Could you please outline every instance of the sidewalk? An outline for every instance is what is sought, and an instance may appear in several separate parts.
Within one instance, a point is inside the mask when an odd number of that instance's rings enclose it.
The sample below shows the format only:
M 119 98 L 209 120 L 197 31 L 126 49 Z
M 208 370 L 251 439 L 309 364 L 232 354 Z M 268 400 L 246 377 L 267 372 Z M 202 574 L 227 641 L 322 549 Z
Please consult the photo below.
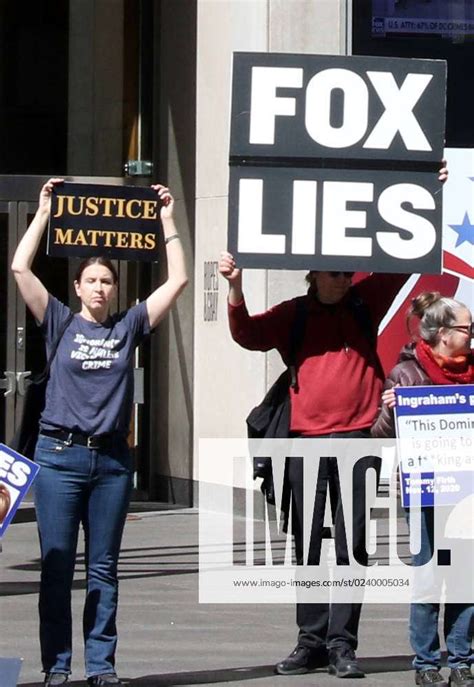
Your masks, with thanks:
M 117 671 L 121 678 L 134 687 L 171 687 L 175 685 L 240 685 L 248 687 L 307 687 L 336 687 L 341 682 L 323 671 L 301 676 L 284 677 L 273 675 L 273 665 L 287 655 L 296 644 L 295 608 L 289 605 L 199 605 L 198 600 L 198 512 L 193 509 L 138 513 L 129 514 L 124 536 L 120 567 L 119 644 L 117 655 Z M 0 657 L 24 657 L 19 684 L 25 687 L 39 687 L 42 681 L 37 634 L 37 604 L 39 565 L 39 552 L 35 522 L 21 522 L 11 526 L 3 540 L 3 551 L 0 555 Z M 399 605 L 365 605 L 362 616 L 358 657 L 368 676 L 364 681 L 345 680 L 342 685 L 411 687 L 414 683 L 407 633 L 407 607 Z M 84 687 L 82 655 L 81 612 L 85 580 L 81 542 L 73 594 L 74 632 L 74 651 L 73 670 L 69 685 Z

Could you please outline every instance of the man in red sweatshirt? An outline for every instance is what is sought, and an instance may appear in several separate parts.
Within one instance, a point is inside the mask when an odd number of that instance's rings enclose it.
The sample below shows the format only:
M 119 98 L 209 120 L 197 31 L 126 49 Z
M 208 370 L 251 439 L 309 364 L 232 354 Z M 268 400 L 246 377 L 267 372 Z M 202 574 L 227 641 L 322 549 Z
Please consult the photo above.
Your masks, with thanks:
M 291 330 L 294 324 L 297 300 L 304 299 L 305 320 L 304 333 L 296 352 L 297 387 L 290 389 L 291 412 L 290 431 L 292 436 L 328 438 L 368 438 L 370 427 L 376 414 L 383 385 L 383 373 L 375 351 L 377 329 L 398 291 L 407 279 L 407 275 L 372 274 L 353 287 L 351 272 L 310 272 L 307 276 L 309 287 L 307 295 L 283 302 L 261 314 L 250 316 L 247 310 L 242 289 L 242 275 L 230 253 L 223 253 L 219 265 L 220 272 L 229 282 L 228 313 L 231 333 L 234 340 L 246 349 L 264 351 L 276 348 L 287 365 Z M 361 604 L 336 603 L 331 605 L 319 603 L 298 603 L 297 608 L 298 642 L 293 652 L 276 666 L 276 672 L 283 675 L 301 674 L 329 664 L 328 672 L 339 677 L 364 677 L 355 657 Z M 302 562 L 303 476 L 302 460 L 293 457 L 289 463 L 288 479 L 293 494 L 295 547 L 298 563 Z M 353 539 L 354 555 L 363 564 L 367 557 L 365 550 L 365 499 L 354 498 L 354 528 Z M 326 493 L 327 486 L 339 496 L 337 466 L 334 458 L 322 458 L 317 489 Z M 318 564 L 324 516 L 323 512 L 315 512 L 307 564 Z M 335 507 L 336 553 L 338 563 L 348 563 L 348 553 L 344 535 L 337 537 L 340 525 L 337 503 L 331 503 Z M 354 475 L 354 493 L 362 491 L 365 469 Z

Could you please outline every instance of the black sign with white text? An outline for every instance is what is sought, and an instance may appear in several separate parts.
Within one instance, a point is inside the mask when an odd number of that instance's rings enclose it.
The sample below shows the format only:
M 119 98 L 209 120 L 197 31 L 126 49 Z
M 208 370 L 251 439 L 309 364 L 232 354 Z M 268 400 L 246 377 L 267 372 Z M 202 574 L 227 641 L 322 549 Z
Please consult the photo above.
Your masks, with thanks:
M 112 259 L 146 261 L 157 261 L 158 245 L 158 233 L 160 229 L 160 210 L 161 204 L 155 191 L 150 188 L 129 186 L 96 185 L 65 182 L 55 187 L 52 199 L 47 248 L 48 255 L 56 257 L 86 257 L 94 255 L 102 255 Z
M 235 53 L 233 68 L 229 202 L 229 248 L 239 267 L 394 272 L 441 272 L 442 195 L 436 171 L 443 156 L 446 84 L 446 65 L 445 61 L 370 57 L 327 56 L 260 53 Z
M 313 158 L 343 158 L 360 159 L 438 161 L 442 159 L 444 138 L 446 63 L 442 61 L 379 57 L 298 55 L 262 53 L 234 53 L 233 70 L 231 134 L 230 157 Z
M 380 272 L 435 272 L 441 270 L 441 206 L 435 200 L 439 185 L 436 174 L 417 172 L 389 172 L 362 175 L 359 170 L 255 167 L 244 166 L 230 168 L 229 237 L 229 251 L 238 258 L 238 265 L 247 267 L 363 271 L 373 271 L 375 265 Z

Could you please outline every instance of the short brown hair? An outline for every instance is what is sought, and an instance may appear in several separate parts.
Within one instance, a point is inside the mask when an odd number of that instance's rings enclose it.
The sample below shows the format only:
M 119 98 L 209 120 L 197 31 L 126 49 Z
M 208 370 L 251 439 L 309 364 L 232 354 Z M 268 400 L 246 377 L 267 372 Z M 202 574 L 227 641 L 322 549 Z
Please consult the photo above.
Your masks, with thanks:
M 116 269 L 112 262 L 108 259 L 104 257 L 100 256 L 92 256 L 82 261 L 79 266 L 76 272 L 75 279 L 76 283 L 80 283 L 82 275 L 85 269 L 91 265 L 96 264 L 101 265 L 105 267 L 111 272 L 113 279 L 115 285 L 118 281 L 118 274 Z

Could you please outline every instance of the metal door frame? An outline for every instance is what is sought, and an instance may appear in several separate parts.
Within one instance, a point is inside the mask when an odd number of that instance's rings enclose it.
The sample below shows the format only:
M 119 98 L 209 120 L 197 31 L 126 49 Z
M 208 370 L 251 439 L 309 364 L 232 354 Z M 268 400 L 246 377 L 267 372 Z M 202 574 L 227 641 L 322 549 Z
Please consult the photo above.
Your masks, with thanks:
M 17 310 L 17 291 L 15 281 L 11 272 L 10 267 L 17 241 L 18 215 L 18 204 L 14 202 L 7 202 L 0 199 L 0 212 L 8 216 L 7 230 L 8 234 L 8 252 L 6 258 L 7 263 L 6 267 L 7 271 L 7 307 L 5 315 L 6 327 L 6 339 L 5 370 L 1 370 L 2 374 L 2 387 L 0 391 L 5 397 L 5 438 L 7 439 L 13 435 L 15 424 L 16 374 L 16 350 L 15 341 Z M 9 384 L 6 383 L 10 375 Z

